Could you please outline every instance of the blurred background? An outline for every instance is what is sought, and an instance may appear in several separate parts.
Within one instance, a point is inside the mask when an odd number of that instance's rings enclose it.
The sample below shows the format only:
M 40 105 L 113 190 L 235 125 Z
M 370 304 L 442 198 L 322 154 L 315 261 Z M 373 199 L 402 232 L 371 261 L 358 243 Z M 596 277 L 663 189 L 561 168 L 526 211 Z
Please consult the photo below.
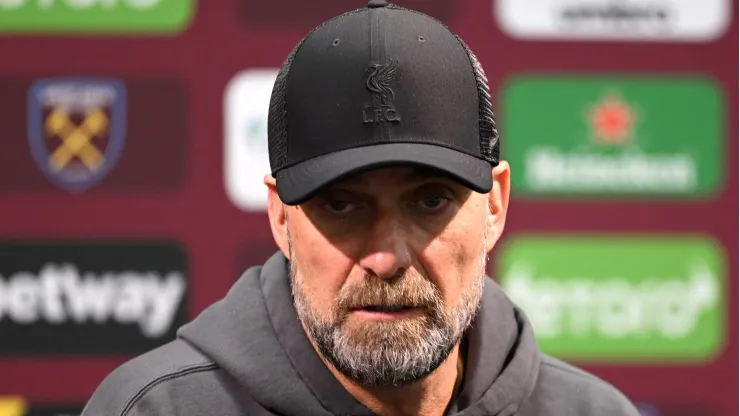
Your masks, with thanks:
M 173 339 L 176 329 L 223 295 L 247 267 L 261 263 L 276 250 L 267 223 L 262 175 L 269 171 L 265 131 L 269 96 L 278 67 L 301 37 L 323 20 L 366 4 L 361 0 L 210 0 L 0 0 L 0 377 L 0 416 L 76 416 L 101 380 L 123 361 Z M 475 51 L 489 76 L 504 157 L 512 165 L 512 198 L 506 232 L 491 256 L 489 272 L 528 313 L 543 351 L 590 370 L 620 388 L 648 416 L 728 416 L 738 414 L 738 117 L 738 1 L 731 0 L 398 0 L 398 4 L 423 11 L 443 21 Z

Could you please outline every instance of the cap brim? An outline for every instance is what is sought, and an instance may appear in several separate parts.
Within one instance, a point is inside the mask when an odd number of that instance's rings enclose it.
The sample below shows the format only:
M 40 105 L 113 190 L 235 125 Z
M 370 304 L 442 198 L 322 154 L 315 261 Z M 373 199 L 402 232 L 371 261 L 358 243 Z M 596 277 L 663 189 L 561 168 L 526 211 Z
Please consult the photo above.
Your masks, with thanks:
M 446 147 L 417 143 L 388 143 L 344 150 L 321 156 L 308 160 L 278 171 L 276 175 L 277 192 L 282 202 L 288 205 L 297 205 L 305 202 L 326 186 L 353 175 L 372 169 L 393 166 L 415 165 L 440 170 L 476 192 L 485 193 L 491 190 L 493 181 L 490 162 L 472 156 Z

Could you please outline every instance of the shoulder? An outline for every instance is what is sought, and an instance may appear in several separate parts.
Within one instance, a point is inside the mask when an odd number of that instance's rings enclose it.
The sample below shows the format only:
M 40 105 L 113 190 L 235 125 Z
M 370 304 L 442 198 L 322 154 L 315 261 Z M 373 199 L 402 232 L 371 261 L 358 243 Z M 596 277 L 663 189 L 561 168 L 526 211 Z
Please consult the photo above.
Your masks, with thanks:
M 95 415 L 128 416 L 135 414 L 133 410 L 144 401 L 151 401 L 153 395 L 161 394 L 163 398 L 167 398 L 168 394 L 163 394 L 163 389 L 181 383 L 200 384 L 203 380 L 216 378 L 221 371 L 216 364 L 183 341 L 176 340 L 137 357 L 123 364 L 110 373 L 97 388 L 84 410 L 82 416 Z
M 576 367 L 549 356 L 543 355 L 538 380 L 528 403 L 524 407 L 523 415 L 538 414 L 545 409 L 556 414 L 583 415 L 628 416 L 640 416 L 630 400 L 612 385 L 601 379 Z

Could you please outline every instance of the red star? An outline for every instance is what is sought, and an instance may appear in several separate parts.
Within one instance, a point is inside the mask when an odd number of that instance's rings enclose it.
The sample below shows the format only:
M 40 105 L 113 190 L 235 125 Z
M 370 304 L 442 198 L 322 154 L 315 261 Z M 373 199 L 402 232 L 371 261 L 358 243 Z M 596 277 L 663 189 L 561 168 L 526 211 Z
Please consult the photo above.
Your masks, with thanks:
M 602 100 L 591 108 L 590 113 L 590 119 L 593 131 L 597 139 L 602 142 L 611 144 L 624 143 L 631 137 L 635 121 L 635 114 L 632 108 L 626 103 L 625 103 L 617 94 L 610 94 L 605 96 Z

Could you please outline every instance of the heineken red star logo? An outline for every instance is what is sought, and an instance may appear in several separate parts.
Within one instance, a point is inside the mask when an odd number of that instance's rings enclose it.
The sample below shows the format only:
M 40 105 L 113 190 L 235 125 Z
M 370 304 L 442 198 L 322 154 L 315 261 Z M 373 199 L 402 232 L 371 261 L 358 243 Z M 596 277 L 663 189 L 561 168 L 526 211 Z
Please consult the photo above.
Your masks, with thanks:
M 631 138 L 634 125 L 636 121 L 636 113 L 617 93 L 608 93 L 596 104 L 589 109 L 588 115 L 594 136 L 602 143 L 611 144 L 617 144 L 626 142 Z

